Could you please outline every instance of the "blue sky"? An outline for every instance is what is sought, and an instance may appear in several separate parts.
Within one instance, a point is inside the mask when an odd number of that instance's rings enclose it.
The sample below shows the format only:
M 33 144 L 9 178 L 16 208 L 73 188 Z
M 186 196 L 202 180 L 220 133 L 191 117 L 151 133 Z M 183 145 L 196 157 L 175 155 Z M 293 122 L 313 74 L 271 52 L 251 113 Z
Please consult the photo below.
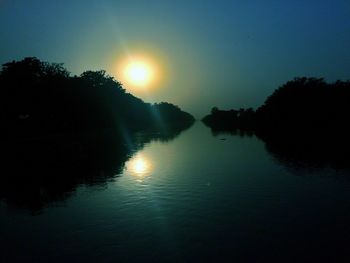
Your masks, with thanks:
M 155 0 L 151 1 L 73 0 L 48 0 L 44 1 L 32 0 L 0 0 L 0 63 L 29 56 L 35 56 L 45 61 L 56 62 L 64 62 L 71 74 L 79 74 L 88 69 L 106 69 L 108 73 L 118 78 L 118 74 L 115 70 L 115 61 L 123 54 L 142 52 L 162 58 L 168 73 L 162 87 L 152 92 L 146 97 L 142 94 L 134 94 L 148 101 L 168 101 L 176 104 L 198 117 L 202 117 L 214 106 L 221 108 L 258 107 L 272 91 L 285 82 L 297 76 L 307 76 L 324 77 L 329 81 L 350 79 L 350 1 L 341 0 L 277 1 L 259 1 L 255 0 L 239 1 L 193 1 L 189 0 L 167 1 Z

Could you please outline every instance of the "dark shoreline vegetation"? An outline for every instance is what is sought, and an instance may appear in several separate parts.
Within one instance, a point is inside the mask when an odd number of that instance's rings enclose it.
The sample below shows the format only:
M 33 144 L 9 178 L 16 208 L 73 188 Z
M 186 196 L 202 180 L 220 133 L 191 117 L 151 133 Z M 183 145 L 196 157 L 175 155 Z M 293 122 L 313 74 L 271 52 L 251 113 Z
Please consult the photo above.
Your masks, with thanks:
M 19 61 L 15 61 L 4 64 L 0 73 L 1 99 L 1 121 L 3 128 L 1 132 L 1 138 L 27 139 L 60 134 L 77 134 L 110 130 L 122 137 L 131 132 L 143 130 L 151 130 L 164 131 L 177 127 L 186 126 L 194 121 L 193 116 L 181 110 L 178 106 L 165 102 L 153 104 L 147 103 L 123 90 L 122 84 L 102 70 L 98 71 L 87 71 L 78 76 L 71 76 L 62 64 L 44 62 L 32 57 Z
M 125 162 L 137 151 L 143 148 L 145 144 L 155 140 L 170 141 L 193 124 L 194 118 L 176 106 L 165 102 L 154 104 L 146 103 L 125 91 L 120 83 L 102 71 L 88 71 L 78 76 L 70 76 L 69 72 L 60 64 L 43 62 L 35 58 L 26 58 L 21 61 L 5 63 L 0 73 L 1 101 L 1 153 L 0 164 L 2 168 L 0 190 L 0 200 L 4 200 L 9 207 L 28 209 L 35 214 L 53 202 L 63 201 L 73 194 L 79 185 L 104 185 L 123 171 Z M 252 108 L 226 111 L 214 107 L 210 115 L 203 118 L 203 122 L 212 129 L 214 135 L 225 133 L 243 136 L 256 136 L 264 141 L 267 151 L 286 167 L 294 169 L 317 169 L 329 166 L 334 168 L 349 169 L 350 143 L 348 121 L 350 110 L 350 82 L 339 81 L 328 85 L 323 79 L 307 78 L 297 78 L 277 89 L 255 112 Z
M 350 113 L 350 81 L 339 81 L 329 84 L 322 79 L 301 77 L 288 82 L 275 90 L 256 111 L 252 108 L 235 110 L 223 110 L 213 107 L 211 113 L 201 120 L 211 128 L 214 134 L 227 133 L 234 133 L 242 135 L 255 135 L 264 141 L 268 151 L 281 162 L 287 166 L 302 167 L 300 166 L 322 167 L 329 166 L 337 168 L 349 168 L 350 146 L 350 139 L 349 135 L 350 129 L 349 121 Z
M 3 156 L 0 160 L 2 171 L 0 179 L 0 200 L 5 200 L 7 205 L 26 208 L 37 212 L 53 201 L 64 201 L 80 184 L 96 185 L 103 184 L 122 172 L 125 163 L 133 154 L 151 140 L 170 141 L 194 123 L 193 116 L 181 110 L 178 106 L 165 102 L 153 104 L 147 103 L 125 91 L 120 83 L 102 71 L 87 71 L 78 76 L 70 76 L 69 72 L 60 64 L 43 62 L 36 58 L 30 57 L 19 61 L 15 61 L 4 64 L 0 73 L 1 94 L 0 98 L 1 112 L 0 119 L 2 126 L 0 133 L 1 152 Z

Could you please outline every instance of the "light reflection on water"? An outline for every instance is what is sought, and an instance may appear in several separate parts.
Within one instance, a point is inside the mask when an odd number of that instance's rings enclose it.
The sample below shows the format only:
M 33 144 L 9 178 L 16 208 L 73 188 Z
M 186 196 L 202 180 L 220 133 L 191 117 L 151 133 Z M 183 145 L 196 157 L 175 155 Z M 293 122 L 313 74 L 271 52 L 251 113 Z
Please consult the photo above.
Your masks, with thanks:
M 137 152 L 124 164 L 126 157 L 116 165 L 123 171 L 116 179 L 98 187 L 79 187 L 76 194 L 70 197 L 62 207 L 47 207 L 42 214 L 31 217 L 15 213 L 0 206 L 0 241 L 1 247 L 0 262 L 10 262 L 3 257 L 12 258 L 11 262 L 38 262 L 37 257 L 42 257 L 42 262 L 66 262 L 77 256 L 80 262 L 110 262 L 114 261 L 135 262 L 222 262 L 263 262 L 267 261 L 284 262 L 289 256 L 294 263 L 298 257 L 318 261 L 332 257 L 328 262 L 336 262 L 344 255 L 349 259 L 350 229 L 349 225 L 350 189 L 349 177 L 339 177 L 295 176 L 290 169 L 285 169 L 268 154 L 263 143 L 253 136 L 249 137 L 225 135 L 225 140 L 220 136 L 212 136 L 209 129 L 198 123 L 173 141 L 152 141 Z M 35 189 L 34 201 L 43 197 L 41 189 Z M 1 185 L 5 192 L 12 190 Z
M 137 180 L 137 181 L 141 182 L 146 178 L 150 176 L 153 170 L 153 164 L 151 160 L 146 156 L 143 154 L 139 153 L 134 156 L 126 163 L 125 168 L 125 172 L 129 172 L 130 175 L 134 176 Z

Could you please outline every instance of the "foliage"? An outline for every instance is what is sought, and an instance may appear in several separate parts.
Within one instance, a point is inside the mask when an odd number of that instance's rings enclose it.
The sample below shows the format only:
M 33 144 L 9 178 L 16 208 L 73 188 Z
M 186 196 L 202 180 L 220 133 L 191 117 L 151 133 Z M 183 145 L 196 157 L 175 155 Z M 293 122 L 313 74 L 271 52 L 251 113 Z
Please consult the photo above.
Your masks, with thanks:
M 276 90 L 257 111 L 257 115 L 259 122 L 259 126 L 264 128 L 302 130 L 331 129 L 340 129 L 347 127 L 346 121 L 350 113 L 350 82 L 344 82 L 340 81 L 330 84 L 326 83 L 323 79 L 311 78 L 304 78 L 298 78 L 288 82 Z
M 350 115 L 350 81 L 337 81 L 334 83 L 327 83 L 321 78 L 310 78 L 302 77 L 289 81 L 274 91 L 266 100 L 263 105 L 254 112 L 252 108 L 238 110 L 222 111 L 215 107 L 211 110 L 211 114 L 204 117 L 203 121 L 210 126 L 218 128 L 219 127 L 238 129 L 252 129 L 259 133 L 280 133 L 299 132 L 301 133 L 325 130 L 329 131 L 334 130 L 339 132 L 343 132 L 348 130 L 347 120 Z
M 30 57 L 19 61 L 14 61 L 4 64 L 0 73 L 1 96 L 0 101 L 0 120 L 4 128 L 1 131 L 2 136 L 11 137 L 32 137 L 53 134 L 90 132 L 111 129 L 122 134 L 133 131 L 158 127 L 159 120 L 155 116 L 161 116 L 163 126 L 173 123 L 194 121 L 192 116 L 180 110 L 177 106 L 167 103 L 153 105 L 146 103 L 125 91 L 120 83 L 103 71 L 87 71 L 78 76 L 71 76 L 62 64 L 43 62 L 36 58 Z
M 227 130 L 238 129 L 248 130 L 252 129 L 254 124 L 255 114 L 254 110 L 251 108 L 246 109 L 242 108 L 238 110 L 233 109 L 229 110 L 221 110 L 217 107 L 212 107 L 211 114 L 204 117 L 203 120 L 204 123 L 217 129 Z

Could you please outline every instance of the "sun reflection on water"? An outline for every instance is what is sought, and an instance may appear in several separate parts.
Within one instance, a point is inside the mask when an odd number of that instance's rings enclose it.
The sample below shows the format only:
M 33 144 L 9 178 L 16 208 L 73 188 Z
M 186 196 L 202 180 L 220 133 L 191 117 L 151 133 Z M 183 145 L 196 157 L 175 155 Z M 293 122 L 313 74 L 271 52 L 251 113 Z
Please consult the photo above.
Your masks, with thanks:
M 143 178 L 149 177 L 153 169 L 153 166 L 151 161 L 146 157 L 140 154 L 138 154 L 135 156 L 130 160 L 126 163 L 126 170 L 132 175 L 136 177 L 140 180 L 145 179 Z

